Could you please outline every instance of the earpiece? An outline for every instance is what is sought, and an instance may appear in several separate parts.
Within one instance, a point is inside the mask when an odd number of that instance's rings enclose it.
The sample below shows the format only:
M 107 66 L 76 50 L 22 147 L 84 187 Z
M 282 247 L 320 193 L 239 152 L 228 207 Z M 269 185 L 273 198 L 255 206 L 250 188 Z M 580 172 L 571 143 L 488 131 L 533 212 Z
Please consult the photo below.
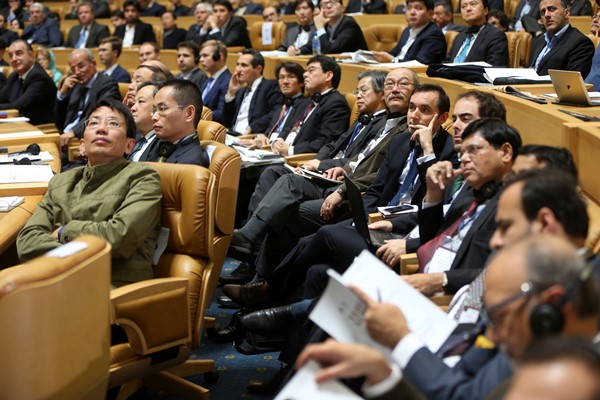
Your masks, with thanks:
M 358 118 L 359 123 L 360 123 L 363 125 L 367 125 L 373 118 L 371 115 L 364 113 L 365 114 L 361 114 Z

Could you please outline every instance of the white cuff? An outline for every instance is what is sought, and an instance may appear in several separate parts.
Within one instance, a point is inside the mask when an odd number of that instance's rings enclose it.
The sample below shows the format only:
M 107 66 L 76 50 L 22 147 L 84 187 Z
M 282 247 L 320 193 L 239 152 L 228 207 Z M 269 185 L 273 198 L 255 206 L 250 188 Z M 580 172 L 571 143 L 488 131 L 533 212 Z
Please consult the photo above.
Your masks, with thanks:
M 288 154 L 289 156 L 294 155 L 294 146 L 289 145 L 291 146 L 288 147 Z
M 388 377 L 374 385 L 370 385 L 367 383 L 363 384 L 362 391 L 366 398 L 373 398 L 378 397 L 388 392 L 394 388 L 402 379 L 402 373 L 396 364 L 392 364 L 391 367 L 392 371 Z
M 221 31 L 220 30 L 219 28 L 215 28 L 217 29 L 213 29 L 208 33 L 212 35 L 213 35 Z
M 325 29 L 323 28 L 316 31 L 317 38 L 318 37 L 325 35 L 327 33 Z
M 437 205 L 441 203 L 442 202 L 436 202 L 430 203 L 432 202 L 427 202 L 424 200 L 423 199 L 422 205 L 422 209 L 429 208 Z
M 423 344 L 416 334 L 412 333 L 409 333 L 396 345 L 392 352 L 392 358 L 395 363 L 402 369 L 404 369 L 416 352 L 425 346 Z
M 430 155 L 425 155 L 418 158 L 417 159 L 417 164 L 420 165 L 431 160 L 435 160 L 436 159 L 436 155 L 434 154 L 428 154 Z

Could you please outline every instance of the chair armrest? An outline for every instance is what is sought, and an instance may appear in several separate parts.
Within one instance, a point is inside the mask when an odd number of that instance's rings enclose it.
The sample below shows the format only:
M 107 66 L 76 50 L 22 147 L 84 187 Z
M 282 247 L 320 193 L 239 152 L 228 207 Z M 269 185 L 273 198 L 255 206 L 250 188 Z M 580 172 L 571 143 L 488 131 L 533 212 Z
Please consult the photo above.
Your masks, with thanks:
M 410 254 L 406 254 L 401 256 L 400 261 L 400 275 L 408 275 L 412 274 L 417 273 L 419 265 L 417 257 L 415 252 Z
M 314 159 L 316 155 L 316 153 L 302 153 L 304 154 L 300 154 L 288 156 L 285 157 L 285 163 L 292 166 L 297 167 L 302 165 L 307 161 Z
M 126 332 L 132 351 L 141 355 L 145 355 L 168 348 L 185 344 L 191 341 L 190 321 L 187 292 L 188 288 L 188 280 L 183 278 L 163 278 L 149 280 L 135 283 L 112 290 L 110 294 L 111 302 L 111 323 L 120 325 Z
M 255 138 L 256 136 L 256 134 L 245 134 L 237 137 L 238 139 L 247 140 L 251 140 Z
M 442 310 L 447 311 L 450 303 L 453 297 L 453 295 L 432 295 L 434 296 L 429 297 L 431 301 L 433 301 L 436 305 L 442 309 Z
M 368 216 L 368 223 L 371 224 L 380 221 L 384 219 L 382 214 L 378 212 L 374 212 L 376 213 L 370 213 Z
M 15 109 L 7 109 L 2 111 L 7 113 L 7 118 L 15 118 L 20 116 L 19 110 Z

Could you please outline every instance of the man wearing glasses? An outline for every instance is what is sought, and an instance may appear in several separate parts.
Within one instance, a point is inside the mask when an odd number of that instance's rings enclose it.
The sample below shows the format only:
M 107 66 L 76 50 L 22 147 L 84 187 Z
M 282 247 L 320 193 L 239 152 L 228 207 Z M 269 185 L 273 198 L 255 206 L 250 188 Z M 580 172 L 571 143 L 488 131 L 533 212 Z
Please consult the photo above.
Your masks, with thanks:
M 160 226 L 160 212 L 161 194 L 160 179 L 156 171 L 145 163 L 129 163 L 123 156 L 133 149 L 135 142 L 135 124 L 129 110 L 120 102 L 108 99 L 99 101 L 91 110 L 83 135 L 83 144 L 88 160 L 87 165 L 54 176 L 49 183 L 48 191 L 17 238 L 17 250 L 22 261 L 29 260 L 70 241 L 83 234 L 92 234 L 107 240 L 112 245 L 112 285 L 117 286 L 154 277 L 151 262 Z

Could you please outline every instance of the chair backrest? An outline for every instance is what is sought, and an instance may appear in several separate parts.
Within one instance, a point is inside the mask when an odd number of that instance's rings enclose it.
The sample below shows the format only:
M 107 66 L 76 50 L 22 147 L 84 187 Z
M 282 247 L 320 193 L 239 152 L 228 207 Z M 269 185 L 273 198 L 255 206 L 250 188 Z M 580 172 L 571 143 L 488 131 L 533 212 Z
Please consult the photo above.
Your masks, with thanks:
M 351 93 L 345 93 L 344 95 L 347 102 L 351 110 L 350 115 L 349 124 L 351 125 L 355 122 L 359 115 L 360 114 L 356 103 L 356 97 Z
M 520 66 L 525 67 L 528 65 L 530 52 L 531 51 L 532 35 L 527 32 L 514 32 L 520 36 L 520 40 L 518 45 L 520 56 L 519 55 L 520 61 Z
M 81 236 L 68 245 L 73 247 L 82 242 L 88 247 L 62 258 L 46 254 L 21 265 L 0 271 L 0 352 L 2 359 L 0 366 L 0 385 L 3 399 L 105 399 L 110 361 L 110 295 L 111 246 L 95 236 Z
M 219 123 L 214 121 L 206 120 L 201 119 L 197 126 L 197 131 L 199 135 L 199 140 L 213 140 L 221 143 L 225 143 L 226 134 L 226 130 L 224 126 Z
M 587 36 L 591 39 L 595 47 L 596 48 L 597 48 L 599 43 L 600 43 L 600 37 L 596 36 L 592 34 L 588 34 Z
M 119 90 L 121 97 L 121 99 L 125 99 L 128 89 L 128 88 L 130 84 L 128 83 L 119 82 L 118 84 Z
M 374 51 L 384 51 L 389 52 L 396 46 L 399 41 L 403 31 L 407 25 L 404 24 L 377 24 L 369 27 L 364 30 L 365 39 L 369 50 Z
M 2 68 L 2 73 L 7 77 L 9 77 L 12 72 L 13 72 L 12 67 L 5 66 L 0 68 Z
M 263 22 L 255 22 L 249 25 L 249 34 L 252 47 L 257 50 L 262 51 L 275 50 L 282 44 L 285 37 L 287 27 L 284 22 L 273 22 L 271 28 L 271 44 L 263 44 Z
M 508 47 L 508 66 L 511 68 L 517 68 L 520 66 L 521 62 L 520 58 L 521 56 L 520 48 L 520 44 L 522 36 L 519 32 L 505 32 L 507 37 Z
M 201 120 L 212 121 L 213 115 L 212 110 L 209 108 L 205 106 L 204 105 L 202 109 Z
M 387 6 L 387 13 L 390 14 L 397 14 L 396 10 L 400 11 L 399 6 L 401 6 L 405 4 L 407 0 L 388 0 L 387 2 L 386 0 Z
M 449 52 L 454 41 L 459 32 L 457 31 L 456 31 L 449 30 L 444 33 L 446 41 L 446 43 L 448 51 Z

